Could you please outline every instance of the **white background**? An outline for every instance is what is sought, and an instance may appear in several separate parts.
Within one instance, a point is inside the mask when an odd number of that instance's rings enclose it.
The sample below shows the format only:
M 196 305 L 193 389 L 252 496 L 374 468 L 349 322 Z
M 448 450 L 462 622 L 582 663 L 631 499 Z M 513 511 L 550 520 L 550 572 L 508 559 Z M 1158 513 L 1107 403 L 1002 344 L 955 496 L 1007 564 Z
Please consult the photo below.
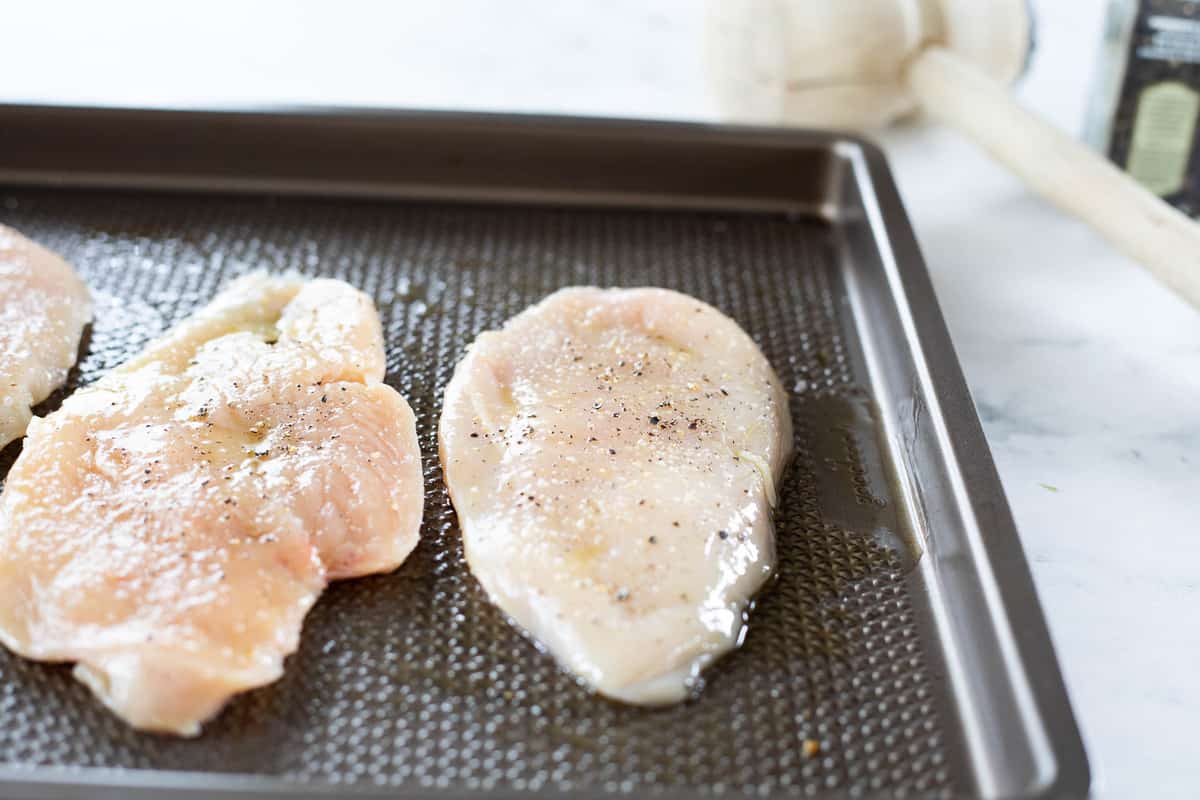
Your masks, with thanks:
M 1030 196 L 1020 184 L 951 132 L 912 122 L 883 135 L 1013 507 L 1091 754 L 1099 797 L 1196 797 L 1200 786 L 1200 527 L 1200 315 L 1170 295 L 1086 228 Z M 712 120 L 717 116 L 703 78 L 701 0 L 496 0 L 373 3 L 218 0 L 186 5 L 147 0 L 0 3 L 0 99 L 181 106 L 271 103 L 412 106 Z M 1017 90 L 1023 101 L 1068 131 L 1080 131 L 1101 34 L 1104 0 L 1040 0 L 1040 44 L 1030 73 Z

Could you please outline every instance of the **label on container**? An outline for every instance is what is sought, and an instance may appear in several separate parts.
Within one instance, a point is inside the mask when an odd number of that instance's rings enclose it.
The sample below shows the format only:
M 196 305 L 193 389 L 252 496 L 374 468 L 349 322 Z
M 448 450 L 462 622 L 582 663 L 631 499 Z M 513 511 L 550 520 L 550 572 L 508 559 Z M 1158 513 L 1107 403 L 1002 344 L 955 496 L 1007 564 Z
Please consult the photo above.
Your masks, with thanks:
M 1141 93 L 1137 103 L 1131 143 L 1126 167 L 1129 174 L 1152 191 L 1161 196 L 1171 195 L 1183 189 L 1192 152 L 1198 114 L 1200 110 L 1200 93 L 1179 82 L 1162 82 L 1145 89 Z
M 1112 122 L 1109 156 L 1143 185 L 1191 215 L 1200 214 L 1200 159 L 1195 156 L 1197 124 L 1200 119 L 1200 0 L 1141 0 L 1133 27 L 1125 73 Z

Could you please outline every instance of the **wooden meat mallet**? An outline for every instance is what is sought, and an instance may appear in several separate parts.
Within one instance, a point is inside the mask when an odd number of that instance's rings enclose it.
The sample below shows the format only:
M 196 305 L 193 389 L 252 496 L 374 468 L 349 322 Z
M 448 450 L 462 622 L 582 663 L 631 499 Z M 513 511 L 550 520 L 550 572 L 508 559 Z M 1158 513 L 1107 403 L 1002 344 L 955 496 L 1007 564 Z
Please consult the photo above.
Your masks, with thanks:
M 1101 156 L 1017 104 L 1007 88 L 1023 70 L 1031 45 L 1032 18 L 1026 0 L 710 0 L 706 47 L 710 76 L 723 112 L 734 121 L 810 127 L 868 129 L 880 127 L 919 109 L 969 136 L 1045 198 L 1084 221 L 1196 307 L 1200 307 L 1200 225 L 1153 194 Z

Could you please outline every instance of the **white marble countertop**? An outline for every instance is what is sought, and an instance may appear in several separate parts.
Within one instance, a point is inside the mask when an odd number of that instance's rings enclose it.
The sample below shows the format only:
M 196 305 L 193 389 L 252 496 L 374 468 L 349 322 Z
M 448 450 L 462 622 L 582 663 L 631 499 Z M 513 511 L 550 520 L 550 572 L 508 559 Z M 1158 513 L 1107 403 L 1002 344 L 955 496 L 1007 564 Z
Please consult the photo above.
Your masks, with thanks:
M 1097 798 L 1196 797 L 1200 791 L 1200 751 L 1195 728 L 1200 719 L 1200 628 L 1195 621 L 1200 605 L 1200 313 L 1166 291 L 1089 229 L 1029 194 L 1021 184 L 951 132 L 917 127 L 890 132 L 884 137 L 1017 523 L 1091 757 Z M 1065 129 L 1080 132 L 1102 23 L 1101 2 L 1074 0 L 1070 3 L 1042 3 L 1041 47 L 1019 93 L 1024 101 Z
M 1107 246 L 1096 234 L 1027 193 L 1023 186 L 952 132 L 912 123 L 882 136 L 911 214 L 1021 533 L 1091 756 L 1097 797 L 1195 797 L 1200 788 L 1200 751 L 1194 726 L 1200 721 L 1200 630 L 1193 618 L 1200 605 L 1200 316 Z M 214 0 L 184 20 L 175 5 L 136 0 L 73 4 L 56 1 L 6 8 L 8 34 L 0 51 L 0 99 L 181 105 L 271 102 L 459 108 L 708 120 L 717 117 L 702 76 L 699 0 L 559 0 L 445 0 L 440 3 L 345 3 Z M 1026 103 L 1069 131 L 1081 129 L 1105 1 L 1041 2 L 1040 50 L 1018 93 Z

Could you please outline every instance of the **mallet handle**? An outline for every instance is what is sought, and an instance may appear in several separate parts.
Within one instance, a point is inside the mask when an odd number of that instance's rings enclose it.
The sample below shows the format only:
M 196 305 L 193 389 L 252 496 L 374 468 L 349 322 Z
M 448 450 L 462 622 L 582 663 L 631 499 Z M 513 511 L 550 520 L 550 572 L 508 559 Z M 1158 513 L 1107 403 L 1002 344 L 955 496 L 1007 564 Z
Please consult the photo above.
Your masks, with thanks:
M 1051 202 L 1090 225 L 1119 249 L 1142 264 L 1154 276 L 1200 308 L 1200 225 L 1153 194 L 1105 159 L 1017 104 L 1007 89 L 953 53 L 941 47 L 929 47 L 911 61 L 907 74 L 911 90 L 929 114 L 969 136 Z

